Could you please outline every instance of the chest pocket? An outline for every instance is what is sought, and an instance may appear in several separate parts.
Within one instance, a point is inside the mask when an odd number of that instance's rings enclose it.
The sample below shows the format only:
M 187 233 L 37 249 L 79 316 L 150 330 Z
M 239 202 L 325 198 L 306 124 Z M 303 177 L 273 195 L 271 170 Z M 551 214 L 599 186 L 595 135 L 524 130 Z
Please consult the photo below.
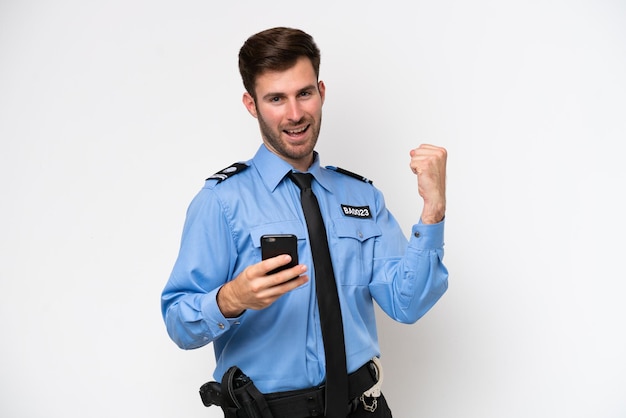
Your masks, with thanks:
M 342 285 L 368 285 L 371 279 L 373 268 L 373 261 L 376 238 L 382 235 L 381 229 L 373 220 L 365 219 L 338 218 L 333 220 L 334 231 L 337 238 L 337 248 L 332 248 L 333 256 L 333 263 L 336 276 Z

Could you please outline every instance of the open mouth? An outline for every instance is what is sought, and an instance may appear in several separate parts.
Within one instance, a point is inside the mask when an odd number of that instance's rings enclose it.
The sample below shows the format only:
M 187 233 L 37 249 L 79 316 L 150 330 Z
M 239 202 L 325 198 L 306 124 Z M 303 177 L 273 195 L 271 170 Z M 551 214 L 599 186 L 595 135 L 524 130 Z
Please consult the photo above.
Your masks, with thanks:
M 297 129 L 292 129 L 286 130 L 288 129 L 283 130 L 283 132 L 290 136 L 295 137 L 297 137 L 301 135 L 307 131 L 310 125 L 307 125 Z

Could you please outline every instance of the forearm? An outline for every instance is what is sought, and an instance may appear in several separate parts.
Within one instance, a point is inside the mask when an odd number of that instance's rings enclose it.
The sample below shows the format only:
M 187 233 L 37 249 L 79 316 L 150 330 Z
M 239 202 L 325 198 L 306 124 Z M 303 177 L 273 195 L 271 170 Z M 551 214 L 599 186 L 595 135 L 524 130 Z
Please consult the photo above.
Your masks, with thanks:
M 209 344 L 229 330 L 236 319 L 232 318 L 226 319 L 218 307 L 216 296 L 219 289 L 206 293 L 188 293 L 179 295 L 167 293 L 167 288 L 162 297 L 163 314 L 169 337 L 182 349 L 194 349 Z
M 414 323 L 433 307 L 447 289 L 448 283 L 448 273 L 443 261 L 443 239 L 444 221 L 433 225 L 418 224 L 413 227 L 412 234 L 404 256 L 395 260 L 387 259 L 376 260 L 375 265 L 374 279 L 370 287 L 370 291 L 377 302 L 386 313 L 395 320 L 404 323 Z

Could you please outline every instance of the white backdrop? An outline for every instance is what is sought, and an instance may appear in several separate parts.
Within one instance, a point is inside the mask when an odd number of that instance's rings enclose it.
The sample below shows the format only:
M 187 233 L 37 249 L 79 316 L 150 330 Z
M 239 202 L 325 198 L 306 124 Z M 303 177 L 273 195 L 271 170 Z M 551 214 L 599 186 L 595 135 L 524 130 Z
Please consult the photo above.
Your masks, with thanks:
M 9 418 L 160 417 L 220 417 L 220 410 L 203 408 L 196 389 L 209 378 L 214 365 L 212 346 L 192 351 L 179 350 L 168 338 L 160 315 L 159 296 L 176 256 L 186 207 L 207 176 L 237 160 L 250 158 L 260 141 L 256 123 L 240 102 L 243 89 L 236 67 L 237 50 L 250 34 L 275 25 L 297 26 L 313 34 L 323 53 L 321 77 L 328 85 L 320 147 L 322 163 L 342 166 L 372 178 L 407 232 L 421 211 L 414 178 L 408 168 L 408 150 L 426 141 L 449 149 L 446 261 L 451 274 L 449 292 L 417 325 L 407 326 L 379 317 L 386 380 L 383 386 L 397 417 L 459 418 L 622 418 L 626 417 L 626 313 L 623 259 L 625 224 L 623 143 L 626 138 L 626 2 L 614 0 L 473 1 L 320 1 L 309 3 L 244 1 L 216 3 L 196 0 L 28 1 L 0 0 L 0 367 L 0 416 Z

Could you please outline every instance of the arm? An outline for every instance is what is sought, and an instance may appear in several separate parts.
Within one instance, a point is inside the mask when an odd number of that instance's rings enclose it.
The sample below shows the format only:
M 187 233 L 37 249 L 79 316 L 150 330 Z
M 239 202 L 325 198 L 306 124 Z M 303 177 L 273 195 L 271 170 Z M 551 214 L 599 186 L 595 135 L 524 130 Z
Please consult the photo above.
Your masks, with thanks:
M 387 210 L 382 199 L 377 219 L 385 232 L 376 245 L 373 276 L 370 291 L 377 302 L 389 316 L 400 322 L 413 323 L 425 314 L 439 299 L 447 289 L 448 272 L 442 261 L 444 254 L 444 220 L 446 204 L 445 191 L 447 153 L 445 149 L 429 145 L 423 145 L 411 151 L 411 160 L 410 167 L 417 176 L 418 184 L 418 192 L 424 200 L 424 204 L 420 222 L 413 226 L 408 245 L 403 248 L 404 242 L 396 238 L 401 232 L 395 220 Z M 405 254 L 400 259 L 396 254 Z
M 203 189 L 195 196 L 188 209 L 182 235 L 179 253 L 168 281 L 162 293 L 161 300 L 162 314 L 170 337 L 180 348 L 191 349 L 208 344 L 228 330 L 231 324 L 220 311 L 216 301 L 219 288 L 230 279 L 236 260 L 236 248 L 219 201 L 210 190 Z
M 183 232 L 179 254 L 169 279 L 162 293 L 162 312 L 169 335 L 178 346 L 185 349 L 191 349 L 203 346 L 215 340 L 228 331 L 245 309 L 262 309 L 270 305 L 283 294 L 309 280 L 304 274 L 306 266 L 300 265 L 273 275 L 265 275 L 269 271 L 287 263 L 290 259 L 280 256 L 248 266 L 234 277 L 239 250 L 236 245 L 219 199 L 211 190 L 203 189 L 193 200 L 188 211 Z M 299 278 L 290 281 L 295 275 Z

